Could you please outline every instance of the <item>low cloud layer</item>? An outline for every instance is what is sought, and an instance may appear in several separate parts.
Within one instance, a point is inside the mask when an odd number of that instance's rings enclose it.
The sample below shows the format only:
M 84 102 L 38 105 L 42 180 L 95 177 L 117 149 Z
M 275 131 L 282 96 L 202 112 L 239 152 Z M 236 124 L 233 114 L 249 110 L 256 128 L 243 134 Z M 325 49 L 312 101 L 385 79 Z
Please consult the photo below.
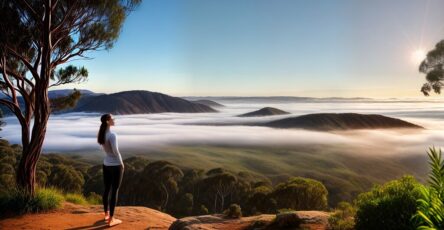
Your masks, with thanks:
M 443 120 L 439 115 L 444 112 L 437 103 L 354 103 L 300 103 L 252 104 L 238 103 L 228 104 L 217 113 L 206 113 L 188 114 L 170 113 L 135 115 L 115 116 L 116 126 L 111 129 L 118 134 L 121 151 L 131 151 L 152 149 L 167 145 L 186 144 L 211 144 L 268 146 L 273 145 L 284 145 L 288 146 L 328 144 L 355 147 L 361 149 L 367 149 L 375 155 L 375 148 L 383 154 L 408 153 L 424 154 L 425 148 L 432 145 L 441 146 L 444 142 L 444 127 Z M 266 121 L 315 112 L 350 112 L 383 114 L 406 120 L 428 128 L 420 131 L 380 130 L 366 130 L 339 132 L 318 132 L 294 129 L 276 129 L 264 127 L 246 126 L 205 126 L 197 124 L 217 123 L 223 124 Z M 97 151 L 101 150 L 95 141 L 100 121 L 100 114 L 71 113 L 51 116 L 43 149 L 48 152 Z M 271 106 L 293 113 L 289 115 L 256 118 L 246 117 L 236 117 L 236 115 L 256 110 L 266 106 Z M 13 143 L 20 143 L 21 134 L 19 125 L 14 117 L 8 117 L 4 119 L 7 124 L 0 133 L 2 137 Z

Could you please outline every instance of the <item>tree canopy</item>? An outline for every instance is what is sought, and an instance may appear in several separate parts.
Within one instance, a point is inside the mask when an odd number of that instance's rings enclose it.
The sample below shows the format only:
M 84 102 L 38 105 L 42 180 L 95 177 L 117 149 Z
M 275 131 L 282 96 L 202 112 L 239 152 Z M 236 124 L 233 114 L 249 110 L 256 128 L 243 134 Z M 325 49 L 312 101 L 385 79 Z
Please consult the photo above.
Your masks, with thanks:
M 421 91 L 425 96 L 429 96 L 432 89 L 435 93 L 440 94 L 443 86 L 444 74 L 444 39 L 436 44 L 434 49 L 428 52 L 426 59 L 422 62 L 418 70 L 426 75 L 426 83 L 422 86 Z

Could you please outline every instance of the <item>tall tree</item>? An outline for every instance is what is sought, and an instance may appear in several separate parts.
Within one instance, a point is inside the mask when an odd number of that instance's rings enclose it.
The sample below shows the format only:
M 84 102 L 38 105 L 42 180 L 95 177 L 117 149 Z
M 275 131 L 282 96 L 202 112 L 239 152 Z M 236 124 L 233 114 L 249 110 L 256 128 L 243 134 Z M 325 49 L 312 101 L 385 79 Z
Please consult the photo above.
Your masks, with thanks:
M 64 99 L 59 100 L 52 104 L 48 97 L 48 89 L 51 87 L 84 80 L 88 73 L 84 67 L 66 66 L 66 63 L 76 58 L 83 58 L 91 51 L 110 49 L 118 37 L 125 19 L 129 12 L 141 2 L 140 0 L 1 0 L 0 5 L 0 14 L 2 18 L 0 22 L 0 90 L 8 97 L 0 99 L 0 103 L 8 108 L 17 118 L 21 126 L 23 152 L 17 171 L 17 185 L 25 190 L 28 194 L 33 195 L 34 191 L 36 165 L 40 155 L 51 110 L 57 107 L 63 107 L 67 104 L 72 104 L 71 99 L 78 99 L 78 92 Z M 20 106 L 18 99 L 20 95 L 24 102 L 24 107 Z
M 433 50 L 429 51 L 425 60 L 420 64 L 419 71 L 426 74 L 426 78 L 427 82 L 422 86 L 421 91 L 425 96 L 429 96 L 430 92 L 433 90 L 435 93 L 440 94 L 441 90 L 444 85 L 443 83 L 444 77 L 444 40 L 438 42 Z

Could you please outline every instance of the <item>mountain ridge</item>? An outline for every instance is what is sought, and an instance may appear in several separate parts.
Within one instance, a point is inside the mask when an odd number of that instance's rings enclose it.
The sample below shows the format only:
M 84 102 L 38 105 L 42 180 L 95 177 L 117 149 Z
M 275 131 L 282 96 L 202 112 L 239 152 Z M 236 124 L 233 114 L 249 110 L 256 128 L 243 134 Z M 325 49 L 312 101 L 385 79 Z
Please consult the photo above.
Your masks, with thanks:
M 240 117 L 249 117 L 264 116 L 281 115 L 290 114 L 290 113 L 276 108 L 270 107 L 265 107 L 258 110 L 251 112 L 245 113 L 237 116 Z
M 311 114 L 281 119 L 260 124 L 264 126 L 276 128 L 298 128 L 322 131 L 340 130 L 363 129 L 405 128 L 424 129 L 421 126 L 399 119 L 376 114 L 341 113 L 314 113 L 316 114 Z

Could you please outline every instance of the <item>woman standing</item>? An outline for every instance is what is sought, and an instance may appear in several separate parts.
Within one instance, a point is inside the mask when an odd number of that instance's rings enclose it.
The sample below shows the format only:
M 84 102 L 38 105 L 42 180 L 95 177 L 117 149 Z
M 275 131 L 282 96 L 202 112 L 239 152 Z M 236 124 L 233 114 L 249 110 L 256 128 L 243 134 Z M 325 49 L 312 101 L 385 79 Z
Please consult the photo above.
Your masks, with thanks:
M 117 139 L 117 135 L 111 131 L 109 127 L 114 126 L 114 120 L 111 114 L 105 114 L 101 116 L 101 124 L 98 135 L 98 142 L 103 148 L 106 154 L 103 163 L 103 169 L 104 183 L 105 187 L 102 199 L 105 213 L 105 221 L 107 221 L 108 225 L 111 226 L 117 225 L 122 223 L 122 221 L 118 219 L 114 218 L 114 211 L 118 196 L 118 190 L 121 183 L 124 170 L 124 166 L 121 155 L 118 149 Z M 111 191 L 111 196 L 109 196 Z

